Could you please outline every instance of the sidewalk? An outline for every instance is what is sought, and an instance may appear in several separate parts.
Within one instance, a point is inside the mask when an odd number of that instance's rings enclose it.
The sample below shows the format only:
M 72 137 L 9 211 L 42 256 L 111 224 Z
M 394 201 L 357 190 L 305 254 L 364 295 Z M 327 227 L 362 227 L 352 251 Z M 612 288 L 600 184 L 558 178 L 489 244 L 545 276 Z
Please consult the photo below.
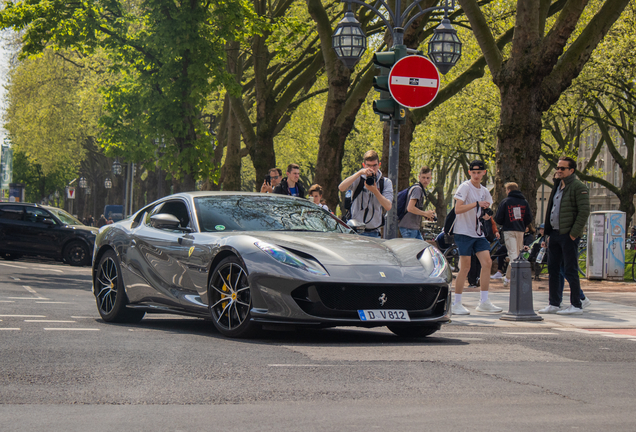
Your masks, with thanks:
M 592 303 L 590 307 L 584 310 L 582 315 L 565 316 L 554 314 L 538 314 L 545 319 L 541 321 L 524 321 L 520 322 L 506 321 L 498 319 L 509 310 L 509 288 L 504 288 L 501 281 L 491 281 L 489 299 L 495 304 L 503 308 L 505 312 L 497 314 L 483 313 L 475 311 L 479 300 L 479 288 L 464 289 L 462 304 L 472 313 L 467 316 L 452 315 L 452 325 L 537 328 L 542 329 L 550 328 L 575 329 L 636 329 L 636 283 L 611 282 L 607 281 L 589 281 L 583 278 L 580 285 Z M 533 307 L 535 311 L 544 307 L 548 304 L 548 283 L 547 278 L 540 281 L 533 281 Z M 564 294 L 564 302 L 569 305 L 569 291 L 567 284 Z

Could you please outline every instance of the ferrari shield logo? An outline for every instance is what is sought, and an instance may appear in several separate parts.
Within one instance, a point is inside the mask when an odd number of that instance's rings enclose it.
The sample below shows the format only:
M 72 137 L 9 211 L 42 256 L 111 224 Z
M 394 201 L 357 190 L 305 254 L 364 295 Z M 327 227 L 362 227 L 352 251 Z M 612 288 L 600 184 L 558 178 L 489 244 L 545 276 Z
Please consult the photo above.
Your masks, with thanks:
M 195 247 L 193 246 L 191 247 L 190 247 L 188 255 L 190 257 L 193 253 L 195 249 Z
M 384 272 L 379 272 L 380 276 L 383 278 L 387 277 L 386 276 Z

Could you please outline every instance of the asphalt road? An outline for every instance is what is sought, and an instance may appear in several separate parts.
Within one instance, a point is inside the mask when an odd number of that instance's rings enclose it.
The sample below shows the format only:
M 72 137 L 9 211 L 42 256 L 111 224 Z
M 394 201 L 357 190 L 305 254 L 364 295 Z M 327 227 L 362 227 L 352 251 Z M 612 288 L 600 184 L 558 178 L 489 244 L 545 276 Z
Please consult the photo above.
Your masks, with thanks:
M 511 328 L 447 325 L 432 337 L 404 341 L 386 330 L 346 329 L 267 333 L 258 340 L 227 340 L 204 320 L 161 315 L 150 316 L 137 325 L 112 325 L 100 320 L 90 288 L 90 269 L 32 261 L 0 261 L 0 425 L 1 431 L 217 431 L 357 431 L 382 430 L 477 431 L 518 430 L 632 431 L 636 429 L 636 337 L 614 337 L 553 329 Z

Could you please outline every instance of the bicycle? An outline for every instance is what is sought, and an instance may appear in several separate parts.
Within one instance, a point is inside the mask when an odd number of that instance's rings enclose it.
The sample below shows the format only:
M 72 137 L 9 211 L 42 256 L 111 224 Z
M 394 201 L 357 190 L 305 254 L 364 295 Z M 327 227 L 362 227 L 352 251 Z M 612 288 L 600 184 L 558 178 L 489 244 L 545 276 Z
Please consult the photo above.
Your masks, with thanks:
M 449 264 L 452 272 L 459 272 L 459 250 L 456 244 L 452 243 L 444 252 L 444 256 Z M 501 244 L 499 239 L 497 239 L 491 243 L 489 250 L 490 256 L 493 261 L 504 254 L 497 254 L 498 250 L 499 251 Z

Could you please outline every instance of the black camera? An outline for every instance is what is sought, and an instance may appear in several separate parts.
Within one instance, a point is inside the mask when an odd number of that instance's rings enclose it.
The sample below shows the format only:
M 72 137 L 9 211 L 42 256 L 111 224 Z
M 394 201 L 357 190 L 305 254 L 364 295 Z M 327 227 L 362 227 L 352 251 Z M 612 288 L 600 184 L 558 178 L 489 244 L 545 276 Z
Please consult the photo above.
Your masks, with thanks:
M 271 185 L 271 177 L 270 175 L 266 175 L 265 178 L 265 182 L 267 185 Z
M 376 176 L 374 175 L 372 176 L 367 176 L 366 180 L 366 184 L 369 185 L 373 185 L 376 181 Z
M 482 215 L 488 215 L 492 217 L 494 213 L 492 209 L 490 208 L 486 208 L 482 209 Z

